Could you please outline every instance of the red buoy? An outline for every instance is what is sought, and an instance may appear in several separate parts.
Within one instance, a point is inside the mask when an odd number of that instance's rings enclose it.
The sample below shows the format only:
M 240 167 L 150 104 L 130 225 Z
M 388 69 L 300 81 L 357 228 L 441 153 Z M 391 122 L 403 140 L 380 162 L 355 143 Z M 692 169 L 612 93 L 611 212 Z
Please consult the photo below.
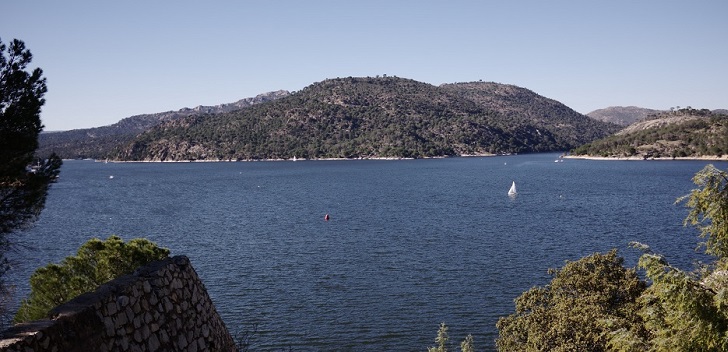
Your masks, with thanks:
M 330 218 L 328 213 L 327 213 L 324 218 L 325 221 L 329 221 Z

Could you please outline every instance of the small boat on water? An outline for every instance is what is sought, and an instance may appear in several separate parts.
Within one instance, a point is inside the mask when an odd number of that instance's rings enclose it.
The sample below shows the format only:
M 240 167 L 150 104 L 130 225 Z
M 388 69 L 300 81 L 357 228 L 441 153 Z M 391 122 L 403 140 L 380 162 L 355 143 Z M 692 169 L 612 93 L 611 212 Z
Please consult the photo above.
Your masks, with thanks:
M 515 182 L 514 180 L 508 192 L 508 195 L 511 196 L 515 196 L 517 194 Z

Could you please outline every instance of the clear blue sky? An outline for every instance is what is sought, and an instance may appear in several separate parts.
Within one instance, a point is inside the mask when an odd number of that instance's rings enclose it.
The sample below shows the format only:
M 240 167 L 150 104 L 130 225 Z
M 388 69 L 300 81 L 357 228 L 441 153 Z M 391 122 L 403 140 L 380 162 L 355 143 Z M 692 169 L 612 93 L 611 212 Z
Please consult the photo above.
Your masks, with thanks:
M 674 106 L 716 109 L 728 106 L 728 0 L 672 0 L 548 1 L 539 0 L 423 1 L 372 0 L 360 1 L 283 0 L 235 1 L 75 1 L 0 0 L 0 37 L 5 44 L 15 38 L 23 40 L 34 55 L 33 65 L 43 69 L 49 85 L 41 118 L 49 131 L 104 126 L 133 115 L 224 103 L 279 89 L 294 91 L 331 77 L 394 75 L 434 84 L 483 80 L 517 85 L 559 101 L 583 114 L 607 106 L 637 106 L 664 110 Z

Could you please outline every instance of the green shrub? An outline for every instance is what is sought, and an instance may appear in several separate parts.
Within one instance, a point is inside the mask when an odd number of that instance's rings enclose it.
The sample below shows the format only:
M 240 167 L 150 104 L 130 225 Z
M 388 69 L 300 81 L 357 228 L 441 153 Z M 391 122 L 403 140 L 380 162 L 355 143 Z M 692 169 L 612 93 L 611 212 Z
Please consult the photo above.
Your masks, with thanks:
M 637 313 L 638 307 L 636 301 L 647 285 L 639 279 L 634 269 L 623 268 L 623 258 L 617 256 L 616 249 L 606 253 L 596 253 L 573 262 L 568 262 L 560 269 L 553 269 L 549 272 L 554 276 L 551 282 L 544 287 L 534 287 L 516 299 L 516 313 L 499 319 L 497 325 L 500 334 L 496 342 L 499 351 L 606 351 L 611 331 L 622 329 L 633 331 L 639 336 L 643 334 L 641 319 Z
M 76 255 L 65 258 L 61 264 L 50 264 L 45 267 L 37 269 L 32 275 L 30 279 L 31 292 L 28 298 L 22 301 L 21 306 L 14 319 L 15 323 L 25 322 L 45 318 L 50 310 L 59 305 L 67 302 L 81 294 L 93 291 L 101 285 L 113 279 L 123 275 L 132 273 L 136 269 L 153 261 L 166 258 L 169 254 L 169 249 L 161 248 L 149 240 L 142 238 L 133 239 L 125 243 L 120 237 L 113 235 L 105 241 L 95 238 L 83 244 Z

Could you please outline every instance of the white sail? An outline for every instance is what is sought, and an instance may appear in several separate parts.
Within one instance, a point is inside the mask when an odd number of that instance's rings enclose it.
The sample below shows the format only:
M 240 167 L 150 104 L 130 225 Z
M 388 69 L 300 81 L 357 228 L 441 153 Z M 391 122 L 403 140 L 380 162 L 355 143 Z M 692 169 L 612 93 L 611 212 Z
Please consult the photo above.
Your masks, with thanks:
M 517 194 L 515 182 L 513 182 L 508 192 L 508 195 L 515 195 Z

